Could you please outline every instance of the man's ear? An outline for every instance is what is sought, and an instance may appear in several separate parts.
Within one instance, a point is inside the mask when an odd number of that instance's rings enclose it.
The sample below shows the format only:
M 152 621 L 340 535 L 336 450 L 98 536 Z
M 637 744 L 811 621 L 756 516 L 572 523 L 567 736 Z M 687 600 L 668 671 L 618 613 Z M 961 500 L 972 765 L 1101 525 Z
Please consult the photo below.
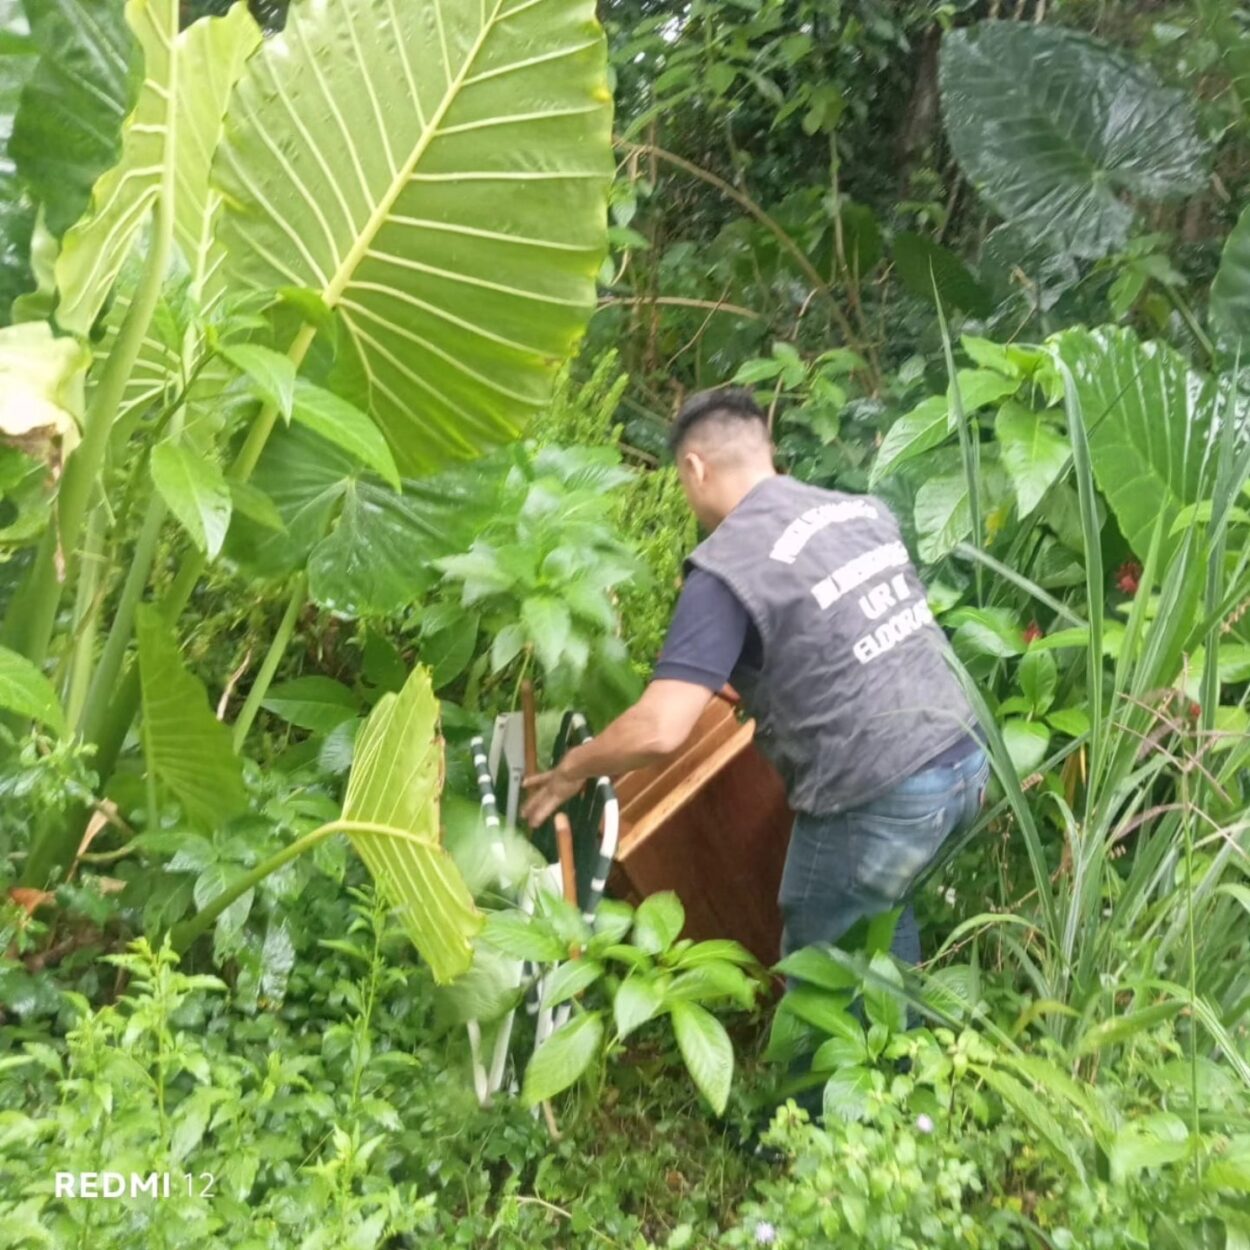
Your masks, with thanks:
M 684 453 L 683 459 L 690 475 L 694 482 L 701 485 L 705 482 L 708 472 L 708 463 L 697 451 L 689 450 Z

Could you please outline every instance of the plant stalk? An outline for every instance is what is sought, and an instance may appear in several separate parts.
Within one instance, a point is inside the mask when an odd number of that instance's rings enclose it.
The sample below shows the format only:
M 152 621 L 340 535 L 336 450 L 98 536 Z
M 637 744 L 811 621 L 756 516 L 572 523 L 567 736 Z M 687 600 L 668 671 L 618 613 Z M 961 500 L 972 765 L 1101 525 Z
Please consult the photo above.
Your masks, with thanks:
M 299 613 L 307 599 L 307 574 L 300 574 L 297 578 L 285 611 L 233 728 L 232 741 L 234 753 L 239 754 L 291 639 Z
M 137 711 L 140 691 L 137 666 L 133 664 L 111 691 L 102 686 L 101 707 L 96 722 L 99 731 L 84 737 L 96 747 L 94 765 L 102 783 L 110 776 Z M 33 845 L 22 876 L 24 883 L 41 887 L 57 865 L 67 863 L 77 845 L 80 820 L 86 810 L 77 806 Z M 166 621 L 173 625 L 187 605 L 207 564 L 207 556 L 195 549 L 187 553 L 173 583 L 158 604 Z M 227 476 L 245 482 L 252 472 L 278 417 L 277 408 L 267 407 L 260 412 Z M 317 328 L 304 324 L 287 353 L 298 368 L 315 335 Z M 123 657 L 128 632 L 120 646 Z
M 208 930 L 220 914 L 248 890 L 253 888 L 266 877 L 309 849 L 337 833 L 371 833 L 420 844 L 426 847 L 437 847 L 436 843 L 411 832 L 390 826 L 368 822 L 339 819 L 318 827 L 268 857 L 238 879 L 193 917 L 174 926 L 170 936 L 172 946 L 180 955 L 197 938 Z
M 975 421 L 969 421 L 964 408 L 948 325 L 935 277 L 930 266 L 930 275 L 939 323 L 949 381 L 951 410 L 958 433 L 968 497 L 973 548 L 982 548 L 982 517 L 980 493 L 980 461 L 979 428 Z M 974 569 L 976 600 L 979 606 L 984 603 L 984 584 L 982 564 L 977 562 Z
M 88 738 L 97 744 L 97 762 L 102 778 L 109 774 L 137 709 L 138 697 L 138 674 L 131 674 L 118 691 L 98 738 Z M 185 556 L 173 581 L 158 605 L 167 623 L 174 626 L 190 599 L 207 564 L 207 555 L 193 548 Z M 229 478 L 244 482 L 248 480 L 277 421 L 278 409 L 267 405 L 259 413 L 227 474 Z M 292 342 L 288 355 L 298 369 L 316 333 L 316 327 L 305 324 Z
M 1165 283 L 1157 283 L 1172 306 L 1181 318 L 1195 345 L 1204 355 L 1208 364 L 1213 364 L 1217 358 L 1217 352 L 1215 346 L 1198 321 L 1194 313 L 1185 300 L 1175 288 Z
M 141 598 L 150 573 L 166 512 L 163 500 L 153 493 L 131 559 L 104 647 L 97 664 L 80 718 L 72 717 L 71 724 L 77 722 L 82 737 L 89 742 L 97 742 L 110 703 L 117 695 L 118 679 L 132 631 L 135 610 Z
M 52 541 L 42 543 L 36 559 L 13 602 L 27 619 L 21 651 L 33 662 L 40 665 L 47 653 L 63 588 L 56 569 L 57 536 L 67 562 L 66 583 L 73 579 L 90 495 L 99 482 L 115 417 L 161 294 L 172 248 L 174 208 L 172 194 L 162 194 L 157 205 L 153 234 L 142 275 L 116 341 L 108 355 L 84 417 L 81 442 L 67 460 L 58 493 Z
M 98 632 L 99 606 L 97 600 L 104 558 L 104 515 L 102 507 L 95 507 L 88 518 L 80 574 L 76 588 L 73 627 L 74 644 L 71 655 L 65 695 L 65 709 L 67 722 L 72 725 L 77 720 L 87 695 Z

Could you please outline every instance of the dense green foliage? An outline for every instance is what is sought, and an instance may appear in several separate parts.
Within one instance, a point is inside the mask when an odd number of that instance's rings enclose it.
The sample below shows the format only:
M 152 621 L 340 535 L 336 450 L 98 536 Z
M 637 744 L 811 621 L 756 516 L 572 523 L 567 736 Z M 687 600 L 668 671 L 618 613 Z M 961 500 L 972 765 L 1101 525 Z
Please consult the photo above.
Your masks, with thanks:
M 583 0 L 227 3 L 10 0 L 0 5 L 0 804 L 0 1221 L 16 1246 L 726 1246 L 1240 1250 L 1250 1244 L 1250 822 L 1250 12 L 1226 2 L 881 4 L 878 0 L 695 0 L 679 12 L 642 0 Z M 683 940 L 680 899 L 604 904 L 593 925 L 533 885 L 541 858 L 525 838 L 482 828 L 466 744 L 536 681 L 545 742 L 568 705 L 600 725 L 636 695 L 657 653 L 695 529 L 662 449 L 665 423 L 684 392 L 733 379 L 758 393 L 787 471 L 820 485 L 880 494 L 898 513 L 985 726 L 996 773 L 984 817 L 922 887 L 927 963 L 902 970 L 887 957 L 889 916 L 852 949 L 798 952 L 782 967 L 804 983 L 774 1004 L 765 973 L 734 943 Z M 181 1200 L 73 1201 L 54 1195 L 54 1172 L 171 1172 Z M 782 1107 L 768 1136 L 780 1163 L 736 1150 L 738 1132 L 783 1099 L 813 1091 L 824 1116 Z M 555 1015 L 548 1035 L 520 1004 L 531 988 Z

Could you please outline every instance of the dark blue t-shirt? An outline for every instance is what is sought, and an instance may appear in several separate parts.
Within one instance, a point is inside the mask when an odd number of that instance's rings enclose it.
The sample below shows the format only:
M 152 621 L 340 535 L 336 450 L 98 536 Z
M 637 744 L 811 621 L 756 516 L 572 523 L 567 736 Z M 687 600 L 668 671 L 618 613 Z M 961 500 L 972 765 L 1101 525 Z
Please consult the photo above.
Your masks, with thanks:
M 692 568 L 686 577 L 661 654 L 653 673 L 655 679 L 685 681 L 717 692 L 728 680 L 737 664 L 758 669 L 762 663 L 762 643 L 757 630 L 744 606 L 720 578 L 702 569 Z

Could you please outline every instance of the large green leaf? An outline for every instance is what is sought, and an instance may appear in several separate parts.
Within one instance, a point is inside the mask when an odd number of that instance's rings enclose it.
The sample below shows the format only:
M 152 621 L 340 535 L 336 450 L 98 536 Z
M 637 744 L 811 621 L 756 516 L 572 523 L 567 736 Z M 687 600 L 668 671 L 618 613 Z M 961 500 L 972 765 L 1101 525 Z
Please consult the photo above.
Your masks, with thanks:
M 1002 461 L 1015 487 L 1019 516 L 1023 518 L 1030 514 L 1065 467 L 1071 453 L 1066 440 L 1043 415 L 1013 401 L 1003 405 L 995 420 L 995 433 L 999 444 Z
M 678 1001 L 671 1005 L 671 1017 L 679 1049 L 693 1080 L 716 1114 L 722 1114 L 727 1103 L 733 1077 L 734 1059 L 732 1044 L 722 1024 L 706 1009 L 690 1002 Z
M 826 1121 L 832 1122 L 838 1119 L 849 1121 L 859 1121 L 867 1118 L 870 1108 L 870 1095 L 873 1091 L 874 1075 L 872 1070 L 859 1065 L 851 1065 L 834 1072 L 825 1085 L 822 1101 L 822 1110 Z
M 65 730 L 64 716 L 54 688 L 46 676 L 26 658 L 13 651 L 0 647 L 0 709 L 40 722 L 60 734 Z
M 401 838 L 359 829 L 348 834 L 382 891 L 397 909 L 402 925 L 440 984 L 451 980 L 469 967 L 473 956 L 470 940 L 483 923 L 457 867 L 440 842 L 439 802 L 443 781 L 443 743 L 438 731 L 438 706 L 425 669 L 416 668 L 400 692 L 387 694 L 378 703 L 358 736 L 343 809 L 343 821 L 383 826 L 407 835 Z
M 1154 200 L 1191 193 L 1203 186 L 1206 148 L 1185 94 L 1164 86 L 1153 73 L 1107 45 L 1070 29 L 1012 21 L 992 21 L 949 32 L 942 45 L 940 69 L 943 113 L 952 148 L 966 175 L 1003 216 L 1079 256 L 1100 257 L 1122 245 L 1128 236 L 1134 213 L 1124 194 Z
M 295 397 L 296 368 L 287 356 L 264 346 L 246 343 L 232 346 L 224 346 L 219 349 L 221 355 L 243 375 L 257 397 L 265 403 L 274 406 L 289 423 Z
M 1210 301 L 1210 320 L 1223 345 L 1229 348 L 1234 357 L 1238 352 L 1243 363 L 1250 361 L 1250 206 L 1242 213 L 1225 243 L 1219 268 L 1211 288 Z
M 972 515 L 967 476 L 962 472 L 948 472 L 926 479 L 916 491 L 914 506 L 914 520 L 920 558 L 927 563 L 932 563 L 950 553 L 956 545 L 972 533 Z M 981 472 L 980 487 L 983 512 L 1003 497 L 1005 480 L 997 465 L 984 465 Z
M 894 238 L 893 249 L 896 271 L 904 286 L 928 304 L 939 298 L 944 307 L 954 307 L 978 317 L 988 316 L 994 307 L 991 295 L 976 279 L 956 254 L 925 237 L 913 232 L 901 232 Z
M 292 7 L 286 29 L 252 58 L 235 92 L 213 174 L 225 197 L 219 231 L 232 279 L 249 288 L 308 288 L 338 313 L 369 392 L 369 404 L 405 472 L 421 471 L 513 436 L 521 419 L 546 401 L 554 370 L 572 350 L 594 306 L 595 280 L 605 247 L 606 197 L 611 171 L 604 43 L 591 0 L 490 0 L 482 5 L 448 0 L 314 0 Z
M 454 470 L 430 479 L 404 481 L 401 493 L 369 474 L 352 456 L 308 430 L 295 425 L 272 436 L 251 480 L 273 501 L 286 528 L 280 533 L 236 515 L 227 544 L 228 553 L 261 576 L 283 576 L 307 563 L 312 598 L 324 607 L 350 615 L 381 615 L 401 609 L 434 584 L 439 576 L 430 561 L 468 545 L 476 528 L 483 523 L 493 497 L 488 468 Z
M 571 632 L 571 615 L 567 604 L 561 599 L 551 595 L 537 595 L 524 600 L 521 606 L 521 620 L 528 632 L 536 653 L 545 671 L 554 674 L 563 660 L 565 647 Z
M 870 968 L 871 976 L 865 980 L 863 992 L 864 1007 L 870 1023 L 883 1026 L 893 1033 L 901 1032 L 907 1028 L 907 1009 L 901 994 L 903 983 L 901 974 L 892 959 L 886 953 L 878 952 L 872 958 Z
M 1185 1122 L 1176 1114 L 1169 1112 L 1155 1112 L 1127 1122 L 1117 1133 L 1109 1153 L 1109 1160 L 1113 1181 L 1121 1185 L 1129 1178 L 1146 1169 L 1159 1167 L 1182 1160 L 1190 1150 L 1189 1130 Z
M 949 406 L 945 396 L 932 396 L 925 399 L 910 412 L 898 418 L 886 433 L 870 472 L 870 487 L 874 488 L 888 474 L 906 462 L 940 445 L 949 437 L 948 416 Z
M 201 19 L 180 34 L 178 42 L 180 85 L 176 103 L 177 142 L 174 147 L 175 204 L 174 223 L 175 239 L 190 276 L 190 291 L 206 308 L 211 308 L 223 286 L 219 279 L 223 253 L 214 236 L 213 225 L 222 197 L 210 181 L 211 157 L 219 143 L 229 98 L 248 58 L 261 42 L 261 32 L 244 3 L 235 3 L 224 17 Z
M 308 675 L 272 686 L 261 706 L 294 725 L 318 733 L 326 734 L 344 722 L 356 718 L 360 708 L 360 700 L 350 688 L 332 678 L 322 675 Z
M 656 955 L 662 954 L 670 948 L 680 935 L 685 923 L 685 911 L 676 893 L 668 890 L 648 896 L 635 911 L 633 939 L 635 945 L 649 954 Z
M 303 379 L 297 379 L 294 392 L 292 418 L 343 449 L 381 477 L 396 490 L 400 490 L 400 479 L 390 450 L 379 430 L 367 414 L 331 391 L 315 386 Z
M 596 1012 L 584 1012 L 576 1015 L 549 1036 L 536 1051 L 527 1066 L 523 1082 L 522 1097 L 527 1106 L 535 1106 L 574 1084 L 589 1067 L 599 1049 L 603 1032 L 602 1017 Z
M 11 138 L 22 90 L 37 63 L 37 46 L 31 36 L 20 0 L 0 0 L 0 322 L 8 322 L 12 300 L 31 286 L 31 278 L 28 254 L 34 222 L 34 208 L 22 185 L 11 150 Z
M 914 517 L 918 540 L 918 553 L 923 561 L 931 563 L 948 553 L 971 532 L 972 520 L 966 476 L 960 472 L 925 479 L 916 493 L 914 509 Z
M 658 1014 L 663 1006 L 663 996 L 661 988 L 643 972 L 621 982 L 613 998 L 613 1013 L 618 1037 L 623 1039 Z
M 81 335 L 87 335 L 124 263 L 135 236 L 145 222 L 165 182 L 167 193 L 172 193 L 175 96 L 178 88 L 176 70 L 177 0 L 127 0 L 126 18 L 144 54 L 144 78 L 134 109 L 123 124 L 121 159 L 95 182 L 86 214 L 66 232 L 55 269 L 60 298 L 56 316 L 60 325 Z
M 246 807 L 240 760 L 232 752 L 228 729 L 213 716 L 203 684 L 182 666 L 177 646 L 169 628 L 157 609 L 149 605 L 141 605 L 136 614 L 143 724 L 142 731 L 149 767 L 177 798 L 188 821 L 213 830 Z
M 871 487 L 903 463 L 939 446 L 954 431 L 951 393 L 944 396 L 932 396 L 920 402 L 915 409 L 897 420 L 890 428 L 881 445 L 871 471 L 870 482 Z M 960 400 L 966 416 L 1019 390 L 1020 382 L 990 369 L 964 369 L 957 372 Z
M 1033 772 L 1045 757 L 1050 737 L 1047 727 L 1039 722 L 1013 717 L 1003 721 L 1000 727 L 1005 745 L 1013 766 L 1020 777 L 1024 778 Z
M 120 150 L 120 130 L 137 87 L 142 56 L 125 22 L 121 0 L 31 0 L 26 5 L 40 59 L 24 89 L 20 108 L 14 123 L 10 151 L 24 182 L 43 208 L 49 230 L 59 238 L 85 211 L 95 179 L 116 163 Z
M 857 982 L 856 974 L 823 948 L 812 946 L 803 948 L 788 955 L 776 966 L 776 970 L 787 976 L 827 990 L 840 991 L 854 987 Z
M 779 1010 L 787 1012 L 827 1034 L 841 1036 L 857 1036 L 862 1034 L 863 1026 L 847 1010 L 852 998 L 850 993 L 833 992 L 810 985 L 800 984 L 786 992 Z
M 568 944 L 553 933 L 548 925 L 533 917 L 516 910 L 488 912 L 480 940 L 516 960 L 556 963 L 568 958 Z
M 1073 372 L 1085 422 L 1094 473 L 1123 533 L 1140 560 L 1146 558 L 1155 526 L 1163 515 L 1164 548 L 1160 566 L 1165 568 L 1169 552 L 1181 539 L 1171 531 L 1179 511 L 1199 500 L 1204 462 L 1209 449 L 1215 398 L 1213 384 L 1192 372 L 1183 357 L 1161 342 L 1143 343 L 1128 329 L 1103 328 L 1091 331 L 1079 327 L 1057 336 L 1057 350 Z
M 602 964 L 592 959 L 570 959 L 561 965 L 551 975 L 544 988 L 542 999 L 543 1009 L 553 1008 L 579 995 L 603 975 L 605 970 Z
M 179 34 L 176 44 L 178 80 L 174 112 L 175 139 L 171 149 L 174 240 L 179 260 L 175 271 L 181 281 L 171 279 L 145 336 L 119 406 L 119 422 L 135 410 L 142 409 L 182 383 L 186 363 L 198 350 L 185 333 L 188 303 L 207 316 L 216 308 L 225 289 L 222 271 L 223 250 L 214 237 L 213 226 L 221 196 L 210 184 L 211 155 L 217 147 L 231 90 L 247 58 L 259 42 L 261 33 L 242 2 L 235 4 L 223 18 L 203 18 Z M 97 351 L 106 356 L 126 315 L 142 259 L 133 250 L 116 283 L 114 301 L 107 318 L 108 331 Z M 217 362 L 199 374 L 187 395 L 192 406 L 214 405 L 231 372 Z
M 197 548 L 213 559 L 220 550 L 228 529 L 232 508 L 231 493 L 219 466 L 183 442 L 162 441 L 151 451 L 150 470 L 154 484 L 167 505 L 186 530 Z
M 121 159 L 95 182 L 88 211 L 66 234 L 55 271 L 61 298 L 56 317 L 63 327 L 86 335 L 107 298 L 154 204 L 162 197 L 173 217 L 174 239 L 187 265 L 193 293 L 201 296 L 217 279 L 222 256 L 210 230 L 221 196 L 209 186 L 209 167 L 231 87 L 260 37 L 255 23 L 240 4 L 224 18 L 202 19 L 179 33 L 177 0 L 127 0 L 126 17 L 144 54 L 144 78 L 133 110 L 123 125 Z
M 953 640 L 958 651 L 966 655 L 1004 657 L 1020 655 L 1026 646 L 1017 613 L 1008 608 L 967 606 L 950 611 L 943 616 L 943 627 L 954 631 Z

